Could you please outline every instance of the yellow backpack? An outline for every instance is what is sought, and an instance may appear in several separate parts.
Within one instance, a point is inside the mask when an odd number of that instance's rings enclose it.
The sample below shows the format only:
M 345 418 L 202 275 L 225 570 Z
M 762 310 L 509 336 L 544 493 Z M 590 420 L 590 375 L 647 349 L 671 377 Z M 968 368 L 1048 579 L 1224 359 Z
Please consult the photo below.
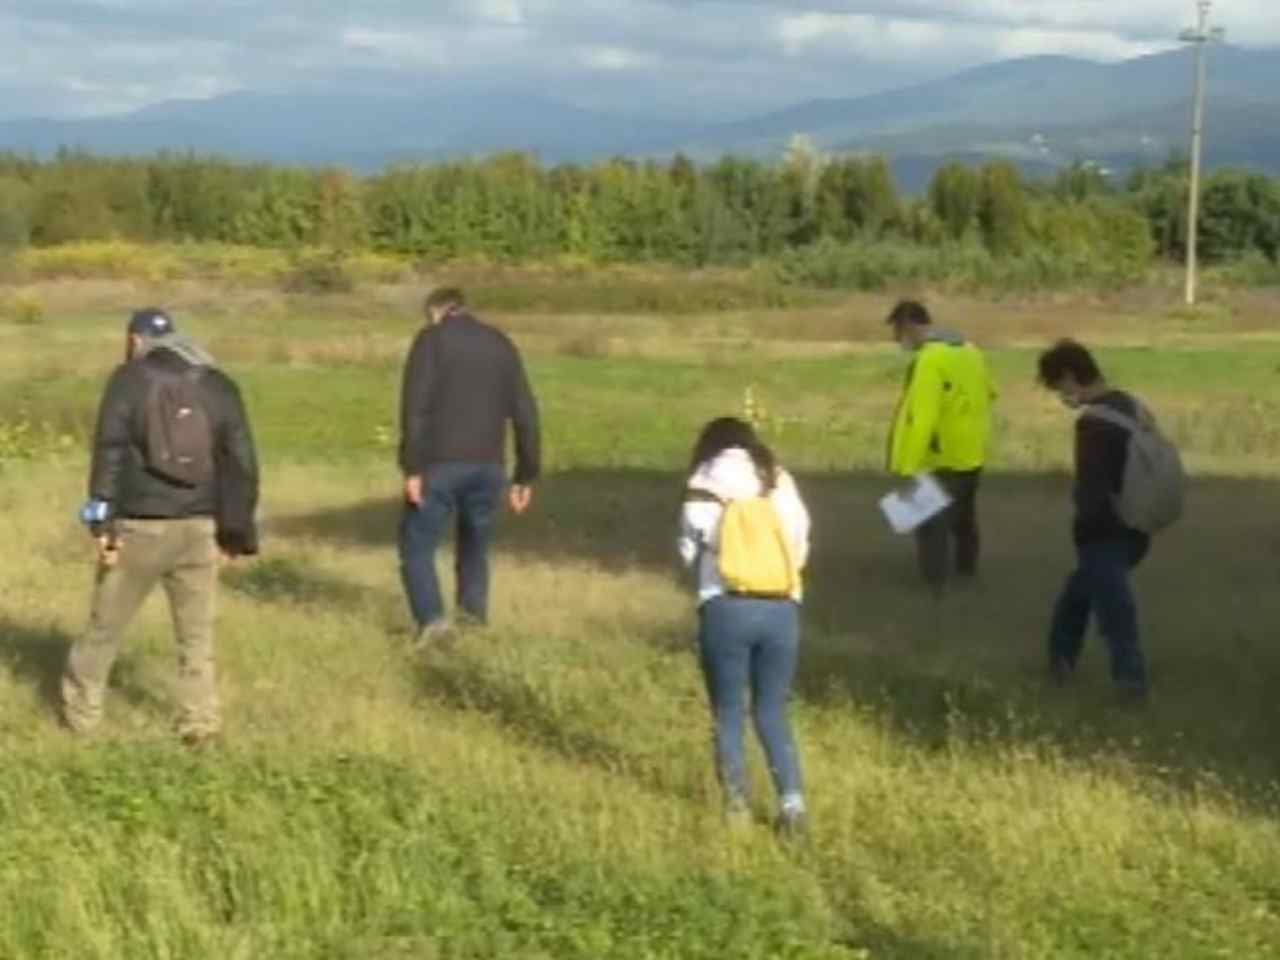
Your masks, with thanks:
M 720 576 L 728 592 L 761 597 L 791 597 L 800 588 L 800 575 L 792 548 L 775 505 L 768 496 L 726 501 L 720 527 L 717 553 Z

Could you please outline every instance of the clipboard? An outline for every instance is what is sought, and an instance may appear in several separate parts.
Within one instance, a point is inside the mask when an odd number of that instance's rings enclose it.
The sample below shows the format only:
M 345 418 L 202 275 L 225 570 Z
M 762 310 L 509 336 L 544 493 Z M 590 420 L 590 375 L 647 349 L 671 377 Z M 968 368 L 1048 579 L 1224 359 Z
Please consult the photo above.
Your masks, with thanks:
M 908 492 L 895 490 L 880 500 L 880 508 L 894 533 L 904 535 L 911 533 L 949 507 L 953 499 L 932 475 L 925 473 L 916 478 L 914 488 Z

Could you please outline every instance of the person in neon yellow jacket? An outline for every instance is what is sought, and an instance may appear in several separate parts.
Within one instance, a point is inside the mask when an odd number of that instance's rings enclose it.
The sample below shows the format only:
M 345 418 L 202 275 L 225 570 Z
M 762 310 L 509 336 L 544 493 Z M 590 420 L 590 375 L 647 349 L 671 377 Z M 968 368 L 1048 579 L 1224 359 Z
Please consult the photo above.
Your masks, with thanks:
M 912 479 L 924 473 L 932 474 L 953 498 L 951 506 L 916 531 L 918 558 L 922 577 L 935 591 L 942 592 L 949 577 L 953 545 L 955 574 L 965 579 L 977 575 L 980 544 L 976 502 L 991 432 L 991 410 L 997 393 L 981 350 L 958 334 L 935 329 L 927 309 L 918 301 L 899 302 L 887 319 L 899 344 L 914 354 L 890 435 L 888 468 L 895 476 Z

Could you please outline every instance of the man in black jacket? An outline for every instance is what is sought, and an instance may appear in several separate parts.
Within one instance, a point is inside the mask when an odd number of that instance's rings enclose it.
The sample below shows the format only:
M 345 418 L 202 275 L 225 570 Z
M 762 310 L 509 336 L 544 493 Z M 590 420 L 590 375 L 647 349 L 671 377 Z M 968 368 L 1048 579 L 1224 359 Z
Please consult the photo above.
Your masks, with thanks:
M 107 678 L 120 649 L 123 632 L 156 583 L 162 583 L 170 603 L 179 651 L 179 736 L 194 745 L 220 733 L 221 721 L 214 662 L 213 618 L 219 556 L 229 558 L 258 552 L 254 515 L 258 493 L 258 468 L 252 437 L 238 389 L 199 346 L 177 333 L 168 314 L 152 307 L 135 313 L 128 324 L 126 360 L 111 376 L 100 404 L 85 517 L 98 544 L 99 566 L 89 628 L 71 649 L 62 682 L 63 718 L 70 728 L 84 733 L 100 723 Z
M 1128 700 L 1143 700 L 1147 692 L 1147 674 L 1139 637 L 1136 607 L 1129 576 L 1149 551 L 1149 536 L 1124 524 L 1115 505 L 1123 486 L 1131 434 L 1125 428 L 1088 412 L 1090 406 L 1106 407 L 1135 419 L 1140 407 L 1132 395 L 1110 388 L 1091 353 L 1079 344 L 1065 339 L 1039 357 L 1039 380 L 1057 393 L 1069 407 L 1083 410 L 1075 429 L 1074 536 L 1079 562 L 1056 605 L 1049 641 L 1050 674 L 1056 682 L 1066 682 L 1076 667 L 1091 616 L 1096 615 L 1110 651 L 1112 677 L 1122 696 Z
M 516 462 L 508 499 L 512 511 L 521 515 L 532 502 L 532 486 L 540 471 L 539 413 L 517 348 L 502 332 L 477 320 L 466 309 L 462 292 L 444 287 L 429 294 L 424 305 L 427 323 L 412 344 L 403 376 L 399 464 L 404 477 L 405 508 L 400 526 L 399 549 L 403 581 L 421 644 L 447 631 L 444 607 L 434 563 L 435 552 L 456 513 L 457 601 L 465 619 L 483 624 L 487 618 L 489 587 L 488 549 L 506 481 L 504 465 L 507 421 L 514 425 Z

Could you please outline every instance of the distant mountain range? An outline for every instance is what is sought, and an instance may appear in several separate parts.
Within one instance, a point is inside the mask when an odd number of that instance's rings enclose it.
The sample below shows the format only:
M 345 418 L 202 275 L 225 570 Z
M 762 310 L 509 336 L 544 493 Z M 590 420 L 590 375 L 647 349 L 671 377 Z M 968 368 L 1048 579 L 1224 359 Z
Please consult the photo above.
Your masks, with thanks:
M 553 162 L 641 152 L 659 147 L 666 139 L 693 131 L 665 124 L 656 137 L 649 122 L 589 111 L 527 94 L 462 91 L 453 93 L 343 90 L 278 94 L 239 92 L 208 100 L 168 102 L 123 115 L 70 119 L 36 119 L 0 122 L 0 149 L 31 150 L 43 156 L 65 146 L 112 154 L 149 154 L 164 150 L 185 150 L 285 163 L 339 165 L 371 170 L 399 162 L 440 159 L 512 149 L 533 151 Z
M 824 150 L 880 152 L 892 157 L 901 179 L 915 186 L 946 158 L 1012 157 L 1033 172 L 1049 171 L 1082 159 L 1115 169 L 1159 162 L 1189 146 L 1192 82 L 1191 51 L 1181 50 L 1112 64 L 1062 57 L 1027 58 L 976 68 L 942 80 L 868 97 L 811 102 L 771 115 L 725 127 L 713 138 L 688 145 L 698 155 L 722 151 L 726 145 L 756 151 L 775 151 L 796 131 L 808 133 Z M 1211 165 L 1242 165 L 1280 173 L 1280 51 L 1250 51 L 1226 47 L 1211 51 L 1206 156 Z
M 904 187 L 917 190 L 946 159 L 1012 158 L 1034 173 L 1045 173 L 1080 159 L 1118 170 L 1162 160 L 1187 146 L 1192 72 L 1190 50 L 1180 50 L 1112 64 L 1062 57 L 1026 58 L 980 67 L 937 81 L 858 98 L 815 100 L 744 121 L 707 125 L 589 111 L 522 92 L 363 90 L 357 85 L 292 94 L 238 93 L 209 100 L 164 103 L 131 114 L 83 119 L 33 119 L 0 123 L 0 147 L 47 154 L 64 145 L 115 154 L 146 154 L 169 148 L 288 163 L 346 165 L 367 170 L 398 162 L 430 161 L 509 149 L 533 151 L 548 163 L 590 160 L 612 155 L 668 156 L 679 150 L 704 161 L 728 153 L 776 157 L 796 134 L 805 134 L 821 149 L 833 152 L 875 151 L 889 156 Z M 1207 160 L 1212 165 L 1240 165 L 1280 174 L 1280 50 L 1250 51 L 1223 46 L 1211 52 Z

